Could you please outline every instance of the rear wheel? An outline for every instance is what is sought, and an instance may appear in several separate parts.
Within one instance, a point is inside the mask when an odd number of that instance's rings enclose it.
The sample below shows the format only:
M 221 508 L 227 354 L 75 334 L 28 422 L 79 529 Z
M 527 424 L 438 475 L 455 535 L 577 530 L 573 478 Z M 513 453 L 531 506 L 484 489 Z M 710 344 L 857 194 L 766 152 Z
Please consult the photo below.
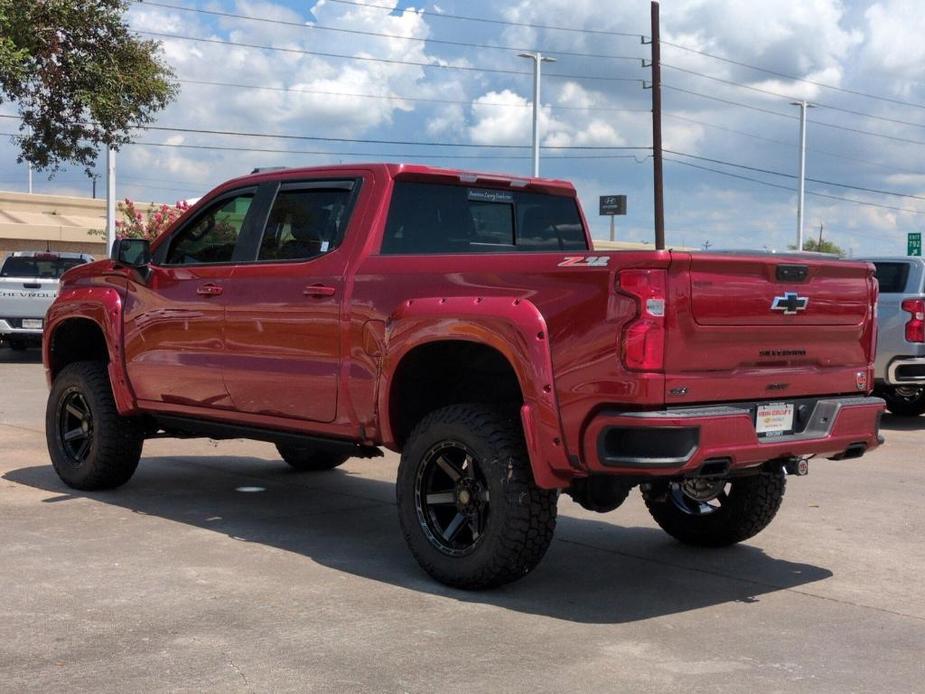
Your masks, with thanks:
M 696 479 L 652 485 L 643 492 L 646 505 L 653 518 L 663 530 L 680 541 L 690 545 L 716 547 L 729 545 L 743 541 L 759 533 L 772 521 L 780 507 L 785 489 L 785 477 L 782 470 L 727 480 Z
M 910 386 L 899 386 L 879 394 L 886 400 L 887 409 L 893 414 L 899 416 L 918 416 L 925 413 L 925 388 Z
M 105 362 L 75 362 L 64 367 L 53 383 L 46 408 L 46 440 L 53 467 L 61 479 L 70 487 L 88 491 L 114 488 L 123 484 L 131 478 L 139 462 L 143 444 L 143 430 L 135 419 L 118 415 Z
M 346 462 L 350 456 L 340 452 L 319 448 L 294 446 L 281 444 L 277 444 L 277 449 L 283 460 L 296 470 L 307 472 L 331 470 Z
M 485 589 L 520 579 L 538 565 L 552 540 L 556 519 L 557 491 L 540 489 L 534 482 L 519 422 L 511 416 L 484 405 L 453 405 L 432 412 L 419 423 L 406 442 L 401 459 L 396 490 L 401 528 L 413 555 L 424 570 L 440 582 L 463 589 Z

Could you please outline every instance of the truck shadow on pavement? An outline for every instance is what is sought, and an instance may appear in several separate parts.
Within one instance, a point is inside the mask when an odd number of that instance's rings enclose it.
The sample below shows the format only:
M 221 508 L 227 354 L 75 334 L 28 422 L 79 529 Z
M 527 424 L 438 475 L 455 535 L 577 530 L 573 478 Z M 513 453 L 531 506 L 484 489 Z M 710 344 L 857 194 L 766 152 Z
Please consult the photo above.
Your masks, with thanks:
M 881 429 L 888 431 L 915 431 L 921 429 L 925 429 L 925 417 L 919 416 L 898 416 L 888 413 L 884 413 L 881 422 Z
M 434 582 L 418 568 L 405 545 L 396 518 L 393 483 L 374 479 L 343 469 L 323 473 L 301 474 L 290 471 L 284 464 L 252 457 L 145 457 L 132 481 L 120 490 L 95 493 L 74 492 L 61 483 L 49 465 L 23 468 L 8 472 L 2 478 L 53 493 L 44 503 L 62 503 L 81 497 L 224 534 L 240 541 L 271 546 L 353 575 L 467 603 L 482 604 L 579 623 L 606 624 L 633 622 L 730 602 L 755 603 L 764 595 L 790 589 L 828 578 L 833 572 L 823 568 L 772 558 L 755 546 L 741 545 L 719 550 L 699 550 L 681 545 L 653 527 L 626 527 L 572 515 L 577 507 L 560 502 L 560 520 L 555 540 L 539 568 L 523 580 L 497 590 L 473 593 L 451 589 Z M 352 461 L 347 467 L 362 470 L 376 463 Z M 605 517 L 619 523 L 621 510 Z M 640 504 L 637 493 L 625 503 Z
M 0 345 L 0 364 L 42 364 L 42 351 L 38 348 L 30 348 L 23 350 L 13 350 L 5 345 Z

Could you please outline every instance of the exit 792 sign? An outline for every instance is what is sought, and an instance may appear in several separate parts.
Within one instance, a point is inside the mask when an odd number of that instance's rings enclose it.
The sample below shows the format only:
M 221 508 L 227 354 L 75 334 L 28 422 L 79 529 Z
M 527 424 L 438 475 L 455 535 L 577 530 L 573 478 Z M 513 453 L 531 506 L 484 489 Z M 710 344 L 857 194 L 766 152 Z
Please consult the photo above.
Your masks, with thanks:
M 922 256 L 922 236 L 920 232 L 912 232 L 907 234 L 907 256 Z

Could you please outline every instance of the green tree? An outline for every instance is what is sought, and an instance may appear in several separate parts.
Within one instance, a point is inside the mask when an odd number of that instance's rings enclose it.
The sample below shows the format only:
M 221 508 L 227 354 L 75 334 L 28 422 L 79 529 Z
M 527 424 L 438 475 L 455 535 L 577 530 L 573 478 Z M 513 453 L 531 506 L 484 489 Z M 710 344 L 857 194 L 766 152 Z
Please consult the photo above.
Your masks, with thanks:
M 20 149 L 19 161 L 28 160 L 38 169 L 58 170 L 66 162 L 77 163 L 90 172 L 101 149 L 130 142 L 132 130 L 148 123 L 172 100 L 178 90 L 171 71 L 158 54 L 159 43 L 140 39 L 130 31 L 123 18 L 127 7 L 127 0 L 0 0 L 0 104 L 7 100 L 15 104 L 22 120 L 16 141 Z
M 834 242 L 824 239 L 820 242 L 817 238 L 808 238 L 804 240 L 803 251 L 827 253 L 836 255 L 843 258 L 846 254 L 844 250 Z M 794 244 L 788 247 L 793 251 L 796 247 Z

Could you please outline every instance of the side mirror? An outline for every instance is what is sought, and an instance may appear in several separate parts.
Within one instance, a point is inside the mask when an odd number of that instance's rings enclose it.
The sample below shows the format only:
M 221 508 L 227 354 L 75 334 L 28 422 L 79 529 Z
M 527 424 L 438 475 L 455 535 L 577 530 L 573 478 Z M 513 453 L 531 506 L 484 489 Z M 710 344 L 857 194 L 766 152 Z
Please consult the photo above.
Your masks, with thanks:
M 151 259 L 150 243 L 147 239 L 127 238 L 123 238 L 115 241 L 112 247 L 110 257 L 116 263 L 137 269 L 145 267 L 150 263 Z

